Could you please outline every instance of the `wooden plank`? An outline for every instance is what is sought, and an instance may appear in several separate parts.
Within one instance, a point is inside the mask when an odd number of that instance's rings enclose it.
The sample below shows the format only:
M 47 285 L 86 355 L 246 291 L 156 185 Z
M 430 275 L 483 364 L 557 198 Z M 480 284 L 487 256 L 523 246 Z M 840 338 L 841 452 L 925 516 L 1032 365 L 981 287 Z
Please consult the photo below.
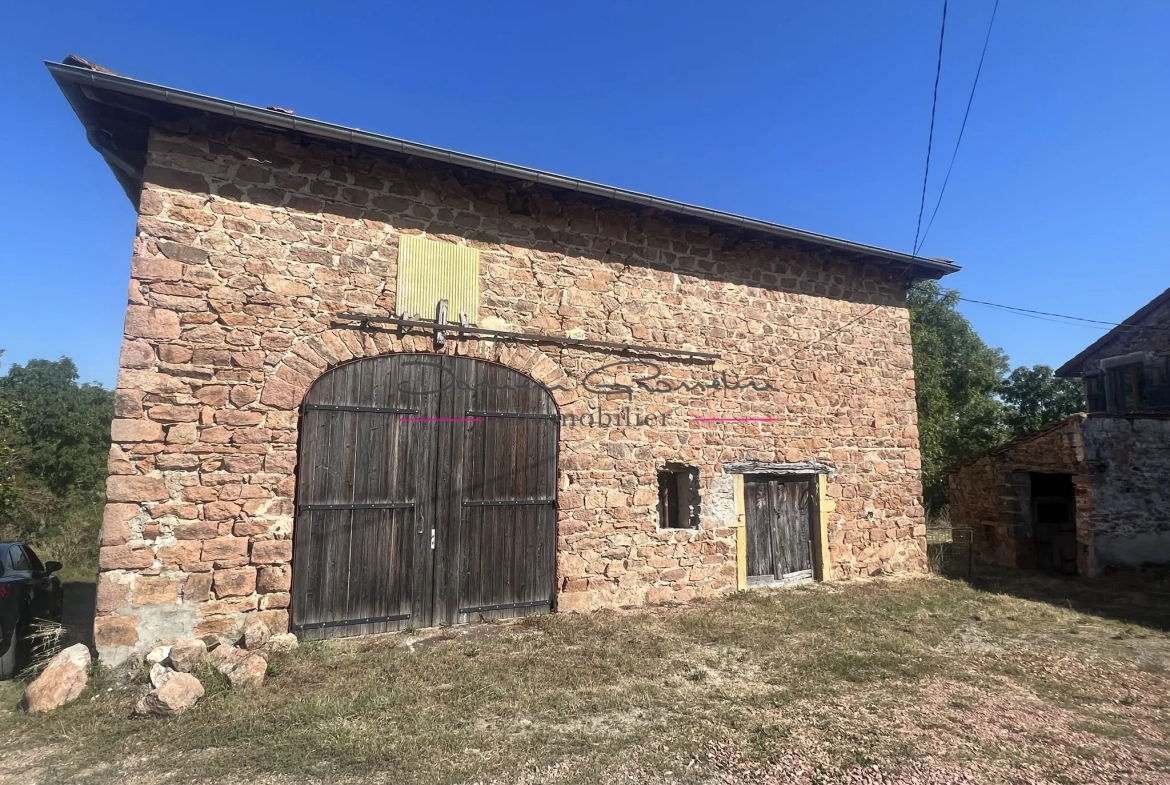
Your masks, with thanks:
M 294 625 L 317 620 L 318 585 L 312 560 L 315 552 L 313 515 L 294 511 L 294 549 L 290 621 Z M 315 502 L 319 484 L 317 477 L 325 461 L 321 452 L 323 443 L 327 440 L 328 417 L 322 412 L 303 412 L 300 423 L 299 448 L 297 471 L 296 500 L 298 504 Z M 326 377 L 316 383 L 306 396 L 307 401 L 314 395 L 328 396 L 332 389 L 332 377 Z
M 484 508 L 466 508 L 461 511 L 460 539 L 458 550 L 458 562 L 459 568 L 458 585 L 459 607 L 470 607 L 485 604 L 481 601 L 482 573 L 485 568 L 484 559 L 483 534 L 486 523 L 485 516 L 488 511 Z M 486 494 L 484 486 L 487 419 L 470 423 L 463 460 L 462 482 L 463 486 L 461 495 L 465 499 L 486 499 Z M 477 387 L 470 397 L 474 409 L 478 410 L 490 404 L 485 391 Z M 477 381 L 481 378 L 477 372 Z
M 434 618 L 436 623 L 457 623 L 459 614 L 462 556 L 465 545 L 464 529 L 465 521 L 464 455 L 468 445 L 470 427 L 474 424 L 464 420 L 475 399 L 477 361 L 466 358 L 442 357 L 443 373 L 454 382 L 442 394 L 439 411 L 436 481 L 436 534 L 434 555 Z
M 347 575 L 345 620 L 372 618 L 379 615 L 372 611 L 377 604 L 377 593 L 383 588 L 379 580 L 381 571 L 379 555 L 376 551 L 379 522 L 389 523 L 388 510 L 353 510 L 351 517 L 349 570 Z M 362 411 L 353 413 L 354 428 L 353 457 L 354 466 L 351 484 L 352 504 L 373 504 L 385 502 L 377 457 L 378 444 L 384 433 L 384 421 L 394 415 Z M 374 408 L 373 389 L 378 375 L 376 359 L 354 363 L 356 376 L 352 383 L 350 400 L 340 405 L 367 408 Z M 371 625 L 344 625 L 345 635 L 363 635 L 372 631 Z
M 415 468 L 415 521 L 412 562 L 412 604 L 415 610 L 413 627 L 428 627 L 434 624 L 434 551 L 432 547 L 432 530 L 436 528 L 436 480 L 438 453 L 438 432 L 433 421 L 439 416 L 442 395 L 436 392 L 442 388 L 442 366 L 439 358 L 413 356 L 407 366 L 406 379 L 409 389 L 417 391 L 413 397 L 417 400 L 421 420 L 408 423 L 406 429 Z
M 787 484 L 773 479 L 767 483 L 772 525 L 772 543 L 774 559 L 773 574 L 777 581 L 790 571 L 789 566 L 790 556 L 789 549 L 791 504 Z
M 794 504 L 791 533 L 791 563 L 793 567 L 791 573 L 811 572 L 813 568 L 812 549 L 812 527 L 810 497 L 811 488 L 807 478 L 789 483 Z
M 522 572 L 526 569 L 528 556 L 525 550 L 525 531 L 530 521 L 530 506 L 521 505 L 501 508 L 504 518 L 501 524 L 499 575 L 497 594 L 505 604 L 513 604 L 524 601 Z M 532 500 L 531 489 L 527 487 L 528 478 L 527 463 L 529 459 L 527 436 L 529 424 L 536 421 L 529 419 L 520 418 L 509 420 L 508 451 L 510 459 L 511 471 L 504 478 L 504 492 L 510 500 Z M 527 411 L 531 408 L 524 388 L 508 390 L 506 411 Z M 507 609 L 500 616 L 513 616 L 515 609 Z
M 747 561 L 749 582 L 752 577 L 767 576 L 775 576 L 775 561 L 773 545 L 773 524 L 768 481 L 749 477 L 744 481 L 745 520 L 745 531 L 747 543 Z
M 330 617 L 330 595 L 326 577 L 329 571 L 337 514 L 325 512 L 302 512 L 298 516 L 298 521 L 310 535 L 308 540 L 295 540 L 299 535 L 294 532 L 294 550 L 304 550 L 298 559 L 294 554 L 294 579 L 297 589 L 295 623 L 310 624 L 328 621 Z M 332 455 L 335 441 L 340 440 L 339 412 L 312 411 L 305 414 L 308 434 L 301 463 L 309 475 L 307 481 L 300 484 L 298 501 L 303 504 L 322 504 L 337 503 Z M 311 389 L 307 398 L 312 401 L 314 395 L 331 401 L 336 377 L 332 374 Z M 325 637 L 323 630 L 312 637 Z
M 347 609 L 349 598 L 354 511 L 325 512 L 323 532 L 322 545 L 326 549 L 323 582 L 322 621 L 334 622 L 348 619 Z M 357 434 L 364 415 L 356 412 L 330 411 L 331 427 L 328 452 L 330 469 L 328 476 L 324 504 L 354 504 L 354 480 L 357 464 Z M 332 402 L 341 405 L 359 405 L 362 363 L 350 363 L 334 370 L 334 385 Z M 346 626 L 325 627 L 324 637 L 337 637 L 348 633 Z
M 379 547 L 384 548 L 386 581 L 384 595 L 380 600 L 380 607 L 386 615 L 407 615 L 408 619 L 401 622 L 387 622 L 381 632 L 417 625 L 415 601 L 412 591 L 414 549 L 413 545 L 418 509 L 394 512 L 390 531 L 380 535 Z M 404 423 L 402 415 L 386 418 L 385 444 L 380 458 L 384 465 L 380 471 L 385 479 L 385 498 L 389 501 L 416 502 L 414 475 L 418 468 L 409 452 L 408 423 Z M 388 408 L 418 408 L 418 397 L 411 394 L 405 379 L 403 354 L 378 358 L 377 379 L 373 388 L 373 400 Z
M 822 477 L 814 474 L 809 480 L 808 488 L 809 526 L 809 534 L 811 542 L 811 554 L 813 577 L 817 580 L 828 580 L 830 571 L 828 563 L 827 538 L 824 534 L 821 516 L 821 493 L 820 484 Z

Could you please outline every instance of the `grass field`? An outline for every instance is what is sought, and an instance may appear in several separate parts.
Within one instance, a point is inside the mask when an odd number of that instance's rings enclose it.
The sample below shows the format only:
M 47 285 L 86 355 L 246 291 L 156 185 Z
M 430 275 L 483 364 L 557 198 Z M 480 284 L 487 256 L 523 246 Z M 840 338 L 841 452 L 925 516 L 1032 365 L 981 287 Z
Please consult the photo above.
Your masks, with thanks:
M 147 687 L 99 676 L 77 703 L 44 717 L 28 717 L 16 708 L 22 685 L 0 684 L 0 783 L 304 782 L 498 783 L 1170 782 L 1169 582 L 1158 574 L 1075 581 L 1002 573 L 964 583 L 935 578 L 886 579 L 743 593 L 686 607 L 533 617 L 522 621 L 311 645 L 271 662 L 267 690 L 233 694 L 212 674 L 203 674 L 209 694 L 193 711 L 172 720 L 132 720 L 129 709 Z

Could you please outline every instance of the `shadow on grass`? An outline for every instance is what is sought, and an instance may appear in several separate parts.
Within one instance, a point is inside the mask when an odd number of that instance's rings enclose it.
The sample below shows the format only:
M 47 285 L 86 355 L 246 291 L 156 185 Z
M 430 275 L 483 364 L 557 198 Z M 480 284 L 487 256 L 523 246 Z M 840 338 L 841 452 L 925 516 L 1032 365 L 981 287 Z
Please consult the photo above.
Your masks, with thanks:
M 1079 612 L 1164 631 L 1170 631 L 1170 568 L 1165 567 L 1118 572 L 1095 578 L 1055 576 L 1028 570 L 985 568 L 977 568 L 968 583 L 977 590 L 1046 603 Z

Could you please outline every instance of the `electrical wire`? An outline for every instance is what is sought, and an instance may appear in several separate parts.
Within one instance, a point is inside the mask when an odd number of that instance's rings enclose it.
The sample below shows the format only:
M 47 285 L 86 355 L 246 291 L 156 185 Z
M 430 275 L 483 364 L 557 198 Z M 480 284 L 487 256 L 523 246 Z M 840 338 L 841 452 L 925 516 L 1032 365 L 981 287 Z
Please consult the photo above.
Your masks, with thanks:
M 1035 310 L 995 303 L 963 297 L 958 297 L 960 301 L 987 306 L 1047 321 L 1058 319 L 1068 320 L 1057 323 L 1073 326 L 1088 326 L 1106 330 L 1120 329 L 1125 330 L 1148 331 L 1165 331 L 1170 332 L 1170 327 L 1150 325 L 1140 325 L 1112 322 L 1108 321 Z
M 913 245 L 913 255 L 917 254 L 924 210 L 929 173 L 936 113 L 939 83 L 942 63 L 948 0 L 943 0 L 942 21 L 940 33 L 938 54 L 932 104 L 930 125 L 924 177 L 915 237 Z
M 790 353 L 789 359 L 794 359 L 801 352 L 819 343 L 825 342 L 829 338 L 843 331 L 854 324 L 860 321 L 881 307 L 879 303 L 855 318 L 824 335 L 817 338 L 812 341 L 797 348 Z
M 842 332 L 851 326 L 859 322 L 883 306 L 879 303 L 844 324 L 817 338 L 797 348 L 790 353 L 788 359 L 793 361 L 799 353 Z M 913 273 L 911 269 L 907 267 L 904 278 L 900 279 L 903 288 L 909 287 L 912 283 Z
M 929 221 L 920 241 L 916 241 L 916 245 L 912 251 L 915 256 L 924 244 L 937 214 L 952 172 L 970 113 L 974 97 L 987 51 L 999 3 L 999 0 L 995 0 L 985 39 L 964 115 L 954 150 L 940 192 Z

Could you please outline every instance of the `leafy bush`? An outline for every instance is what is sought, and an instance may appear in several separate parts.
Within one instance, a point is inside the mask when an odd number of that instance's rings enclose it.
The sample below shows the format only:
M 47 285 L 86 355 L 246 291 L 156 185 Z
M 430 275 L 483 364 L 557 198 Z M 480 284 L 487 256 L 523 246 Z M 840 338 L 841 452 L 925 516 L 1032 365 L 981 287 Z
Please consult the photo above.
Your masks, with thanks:
M 33 360 L 25 365 L 13 364 L 0 379 L 0 538 L 30 541 L 42 557 L 63 561 L 72 570 L 87 570 L 96 563 L 113 408 L 113 393 L 96 384 L 79 384 L 77 367 L 68 357 L 56 361 Z

